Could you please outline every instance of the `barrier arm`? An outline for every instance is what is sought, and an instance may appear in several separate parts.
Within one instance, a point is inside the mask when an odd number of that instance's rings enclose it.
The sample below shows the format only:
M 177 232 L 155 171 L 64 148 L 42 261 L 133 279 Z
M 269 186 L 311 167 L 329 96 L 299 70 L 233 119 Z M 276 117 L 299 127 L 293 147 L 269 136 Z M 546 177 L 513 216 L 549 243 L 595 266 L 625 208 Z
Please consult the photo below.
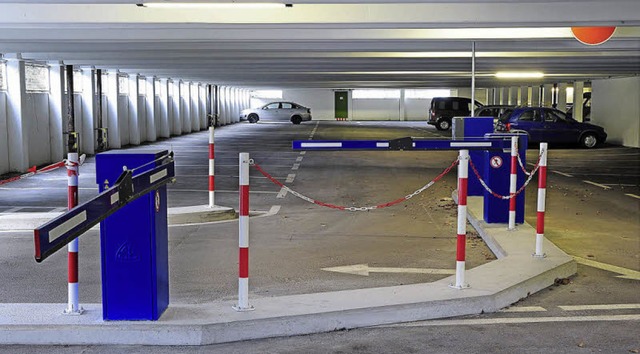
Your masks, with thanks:
M 456 140 L 448 139 L 415 139 L 411 137 L 388 140 L 297 140 L 292 142 L 292 150 L 384 150 L 458 150 L 462 149 L 473 150 L 502 150 L 510 148 L 510 140 L 503 138 L 468 138 Z
M 35 260 L 41 262 L 109 216 L 132 201 L 164 185 L 175 181 L 175 168 L 173 154 L 171 153 L 156 162 L 157 166 L 152 169 L 137 175 L 133 176 L 133 170 L 125 170 L 119 177 L 115 184 L 95 197 L 42 225 L 34 230 Z

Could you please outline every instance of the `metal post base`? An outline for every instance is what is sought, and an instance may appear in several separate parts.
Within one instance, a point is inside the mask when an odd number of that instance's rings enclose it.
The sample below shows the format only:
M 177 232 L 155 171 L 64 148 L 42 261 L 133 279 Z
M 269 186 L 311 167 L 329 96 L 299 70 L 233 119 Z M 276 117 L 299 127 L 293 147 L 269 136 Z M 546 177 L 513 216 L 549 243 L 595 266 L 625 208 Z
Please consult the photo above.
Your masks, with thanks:
M 78 316 L 76 315 L 81 315 L 86 311 L 81 307 L 79 307 L 79 309 L 68 308 L 63 311 L 63 314 L 67 315 Z
M 546 253 L 541 254 L 541 255 L 535 253 L 531 255 L 533 256 L 531 257 L 535 258 L 542 259 L 547 257 Z
M 231 307 L 238 312 L 245 312 L 254 311 L 255 309 L 251 304 L 250 306 L 245 308 L 239 306 L 239 305 L 235 305 Z
M 470 286 L 469 284 L 464 284 L 460 286 L 458 286 L 454 284 L 450 283 L 452 284 L 449 284 L 449 287 L 454 289 L 461 290 L 467 289 L 471 287 Z

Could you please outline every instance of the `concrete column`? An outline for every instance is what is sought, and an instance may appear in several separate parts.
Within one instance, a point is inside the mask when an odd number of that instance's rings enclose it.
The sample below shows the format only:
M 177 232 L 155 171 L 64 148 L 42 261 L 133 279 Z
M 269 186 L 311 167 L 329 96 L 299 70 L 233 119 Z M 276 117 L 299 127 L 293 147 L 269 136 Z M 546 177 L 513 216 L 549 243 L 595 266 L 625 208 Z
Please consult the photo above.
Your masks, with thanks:
M 574 82 L 573 89 L 574 87 L 573 94 L 573 118 L 579 122 L 583 122 L 583 108 L 582 104 L 583 100 L 584 82 Z
M 157 108 L 156 115 L 158 116 L 159 124 L 159 137 L 166 138 L 170 137 L 171 133 L 169 119 L 169 108 L 168 104 L 169 100 L 168 91 L 168 79 L 158 79 L 159 84 L 158 85 L 159 87 L 157 101 Z
M 115 71 L 110 71 L 107 76 L 106 84 L 107 90 L 106 89 L 107 102 L 106 106 L 108 107 L 107 114 L 107 122 L 106 126 L 107 130 L 109 147 L 117 149 L 122 147 L 122 141 L 120 135 L 120 121 L 118 115 L 119 109 L 119 84 L 118 73 Z
M 564 112 L 566 112 L 567 108 L 567 94 L 566 90 L 567 88 L 567 84 L 565 83 L 558 83 L 557 87 L 558 89 L 558 103 L 556 108 Z
M 399 106 L 399 120 L 401 121 L 405 121 L 406 119 L 406 110 L 405 93 L 405 89 L 401 89 L 400 91 Z
M 199 131 L 200 120 L 199 115 L 200 114 L 199 107 L 199 88 L 197 83 L 191 82 L 189 86 L 190 94 L 190 104 L 191 132 Z
M 133 145 L 139 145 L 141 141 L 139 109 L 139 97 L 138 76 L 134 74 L 130 74 L 128 78 L 129 87 L 128 96 L 129 102 L 128 109 L 129 119 L 128 123 L 129 139 L 129 143 Z
M 95 110 L 96 104 L 95 79 L 95 69 L 85 69 L 82 70 L 82 91 L 81 96 L 82 124 L 78 130 L 80 135 L 80 151 L 87 154 L 94 154 L 96 141 L 95 136 L 95 129 L 96 125 L 95 120 L 96 114 Z
M 523 105 L 524 106 L 529 105 L 529 87 L 525 86 L 519 88 L 519 105 Z
M 208 110 L 207 103 L 207 85 L 205 84 L 200 84 L 199 87 L 200 93 L 199 91 L 200 113 L 200 130 L 205 130 L 208 128 L 207 121 L 207 114 Z
M 490 105 L 495 104 L 495 88 L 491 88 L 487 89 L 487 104 Z
M 62 107 L 64 107 L 63 97 L 64 93 L 64 67 L 62 62 L 49 63 L 50 92 L 49 95 L 49 111 L 50 123 L 49 127 L 51 147 L 51 159 L 54 161 L 60 161 L 64 158 L 65 148 L 64 144 Z
M 156 81 L 155 77 L 147 77 L 145 81 L 142 84 L 146 85 L 146 96 L 144 96 L 146 119 L 146 124 L 145 128 L 147 141 L 157 141 L 157 124 L 159 120 L 156 110 L 156 101 L 157 95 L 155 81 Z
M 178 86 L 179 88 L 178 92 L 179 100 L 179 107 L 181 126 L 181 134 L 185 134 L 189 133 L 191 128 L 190 119 L 190 113 L 189 96 L 190 96 L 188 83 L 180 81 Z
M 541 103 L 540 96 L 540 86 L 536 84 L 534 84 L 531 88 L 531 105 L 534 106 L 540 106 L 540 101 Z
M 547 107 L 551 107 L 552 105 L 553 88 L 553 84 L 544 84 L 543 87 L 543 93 L 542 98 L 543 96 L 542 102 L 543 106 Z
M 26 93 L 25 84 L 25 62 L 20 58 L 15 59 L 10 59 L 7 63 L 7 127 L 9 154 L 9 171 L 15 171 L 22 172 L 28 169 L 29 162 L 28 124 L 24 119 L 23 112 L 26 112 L 26 102 L 25 97 Z
M 508 104 L 509 98 L 509 92 L 508 88 L 503 88 L 500 88 L 500 93 L 499 104 L 504 105 Z
M 517 103 L 517 96 L 518 88 L 516 87 L 509 87 L 508 90 L 508 104 L 511 105 L 516 105 Z

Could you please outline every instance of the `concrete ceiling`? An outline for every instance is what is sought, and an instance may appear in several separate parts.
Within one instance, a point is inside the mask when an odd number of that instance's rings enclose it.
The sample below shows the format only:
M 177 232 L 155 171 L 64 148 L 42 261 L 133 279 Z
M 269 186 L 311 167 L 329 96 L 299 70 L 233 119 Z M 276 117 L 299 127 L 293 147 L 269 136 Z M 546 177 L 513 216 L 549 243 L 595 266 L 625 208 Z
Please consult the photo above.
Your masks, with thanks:
M 186 80 L 254 88 L 322 87 L 329 88 L 394 87 L 470 87 L 472 42 L 476 49 L 476 81 L 478 87 L 487 87 L 596 79 L 601 77 L 640 75 L 640 0 L 591 1 L 587 0 L 517 0 L 513 1 L 485 0 L 472 1 L 452 0 L 428 1 L 338 0 L 284 0 L 293 7 L 263 8 L 188 8 L 168 9 L 135 6 L 143 0 L 84 1 L 24 0 L 0 0 L 0 52 L 10 59 L 18 53 L 25 59 L 54 61 L 161 77 L 181 78 Z M 570 26 L 617 26 L 613 38 L 601 46 L 586 46 L 572 37 Z M 536 81 L 497 81 L 493 75 L 496 71 L 519 71 L 544 71 L 546 78 Z

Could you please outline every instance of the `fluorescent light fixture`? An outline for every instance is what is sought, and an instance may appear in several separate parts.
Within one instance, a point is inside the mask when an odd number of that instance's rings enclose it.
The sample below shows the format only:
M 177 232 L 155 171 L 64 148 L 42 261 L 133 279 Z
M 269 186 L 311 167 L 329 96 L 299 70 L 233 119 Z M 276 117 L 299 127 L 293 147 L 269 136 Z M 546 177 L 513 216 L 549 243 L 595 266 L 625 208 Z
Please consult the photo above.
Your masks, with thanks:
M 284 3 L 270 2 L 236 2 L 230 1 L 228 2 L 211 2 L 205 3 L 196 2 L 192 3 L 180 2 L 151 2 L 142 4 L 144 7 L 155 8 L 182 9 L 214 9 L 227 8 L 232 9 L 249 8 L 253 9 L 276 8 L 288 7 Z
M 495 77 L 502 79 L 523 79 L 538 78 L 542 78 L 544 77 L 544 73 L 540 72 L 496 72 Z

